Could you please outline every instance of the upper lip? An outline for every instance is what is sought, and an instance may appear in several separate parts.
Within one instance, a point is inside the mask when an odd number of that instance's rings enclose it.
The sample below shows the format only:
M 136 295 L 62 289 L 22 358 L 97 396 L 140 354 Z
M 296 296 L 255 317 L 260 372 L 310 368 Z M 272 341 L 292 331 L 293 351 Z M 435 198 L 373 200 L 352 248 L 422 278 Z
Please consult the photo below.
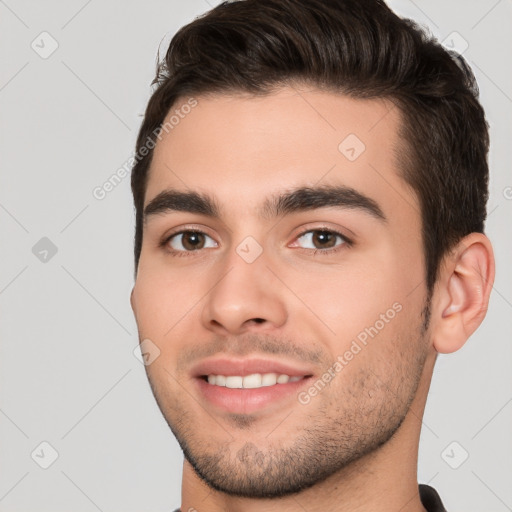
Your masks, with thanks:
M 311 370 L 307 368 L 294 365 L 283 361 L 261 358 L 241 358 L 225 356 L 222 357 L 210 358 L 201 361 L 192 368 L 192 377 L 201 377 L 209 375 L 240 376 L 244 376 L 257 373 L 262 374 L 269 373 L 284 374 L 291 377 L 296 376 L 309 376 L 313 374 Z

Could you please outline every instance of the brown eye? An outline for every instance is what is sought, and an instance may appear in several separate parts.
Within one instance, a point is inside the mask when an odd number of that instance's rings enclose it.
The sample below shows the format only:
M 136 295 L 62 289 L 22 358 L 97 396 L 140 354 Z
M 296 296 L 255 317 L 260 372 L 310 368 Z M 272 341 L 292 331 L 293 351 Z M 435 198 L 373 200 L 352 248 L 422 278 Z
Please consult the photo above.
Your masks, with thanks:
M 299 245 L 304 248 L 316 250 L 319 249 L 331 249 L 342 245 L 347 242 L 347 239 L 337 232 L 329 230 L 311 230 L 304 233 L 296 240 L 300 241 Z
M 169 240 L 169 245 L 173 250 L 190 252 L 208 247 L 215 247 L 216 245 L 212 238 L 204 233 L 197 231 L 183 231 L 172 236 Z
M 312 241 L 316 248 L 330 248 L 336 246 L 336 235 L 328 231 L 315 231 L 312 237 Z

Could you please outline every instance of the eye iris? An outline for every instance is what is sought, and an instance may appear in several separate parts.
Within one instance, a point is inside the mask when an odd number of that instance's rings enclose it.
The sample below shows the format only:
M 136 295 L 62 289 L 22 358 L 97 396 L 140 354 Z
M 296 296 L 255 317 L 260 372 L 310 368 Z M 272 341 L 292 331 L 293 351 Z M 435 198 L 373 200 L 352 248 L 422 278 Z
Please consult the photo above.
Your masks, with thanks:
M 182 235 L 182 244 L 185 249 L 190 250 L 194 250 L 201 249 L 204 245 L 205 242 L 203 233 L 191 232 L 187 232 Z
M 312 239 L 315 247 L 326 248 L 334 247 L 336 240 L 336 235 L 328 231 L 316 231 L 313 235 Z

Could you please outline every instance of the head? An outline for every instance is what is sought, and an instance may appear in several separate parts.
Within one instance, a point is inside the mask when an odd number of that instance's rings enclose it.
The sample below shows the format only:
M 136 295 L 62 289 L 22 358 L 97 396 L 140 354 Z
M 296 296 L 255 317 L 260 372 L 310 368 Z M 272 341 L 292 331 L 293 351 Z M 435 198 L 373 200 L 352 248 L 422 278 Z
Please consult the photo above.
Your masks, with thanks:
M 410 20 L 400 19 L 380 0 L 246 0 L 222 4 L 178 31 L 159 65 L 153 91 L 138 137 L 132 184 L 136 213 L 135 256 L 136 283 L 131 297 L 141 340 L 149 339 L 161 355 L 146 368 L 158 404 L 196 473 L 214 488 L 240 496 L 277 496 L 305 489 L 377 451 L 400 430 L 423 382 L 430 378 L 436 351 L 450 351 L 461 345 L 482 320 L 494 271 L 483 232 L 488 192 L 488 132 L 474 77 L 462 58 L 445 50 Z M 302 380 L 286 384 L 297 400 L 282 397 L 262 408 L 242 401 L 231 409 L 207 387 L 211 360 L 235 359 L 242 367 L 249 358 L 263 359 L 261 373 L 279 362 Z M 456 265 L 474 269 L 476 260 L 482 280 L 479 306 L 474 299 L 479 291 L 453 277 Z M 449 324 L 445 318 L 462 313 Z M 278 426 L 287 411 L 290 419 Z

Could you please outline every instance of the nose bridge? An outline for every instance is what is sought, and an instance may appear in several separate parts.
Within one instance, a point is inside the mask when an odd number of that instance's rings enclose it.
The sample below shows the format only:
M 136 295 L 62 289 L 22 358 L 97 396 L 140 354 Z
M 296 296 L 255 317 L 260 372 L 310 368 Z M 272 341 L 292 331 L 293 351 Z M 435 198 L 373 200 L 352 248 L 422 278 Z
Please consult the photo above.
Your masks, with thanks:
M 233 333 L 238 333 L 257 323 L 275 327 L 283 324 L 286 319 L 286 309 L 280 289 L 268 268 L 269 260 L 262 247 L 253 237 L 246 237 L 237 246 L 233 247 L 217 268 L 219 270 L 214 283 L 210 291 L 207 295 L 202 313 L 202 321 L 207 328 L 221 329 Z

